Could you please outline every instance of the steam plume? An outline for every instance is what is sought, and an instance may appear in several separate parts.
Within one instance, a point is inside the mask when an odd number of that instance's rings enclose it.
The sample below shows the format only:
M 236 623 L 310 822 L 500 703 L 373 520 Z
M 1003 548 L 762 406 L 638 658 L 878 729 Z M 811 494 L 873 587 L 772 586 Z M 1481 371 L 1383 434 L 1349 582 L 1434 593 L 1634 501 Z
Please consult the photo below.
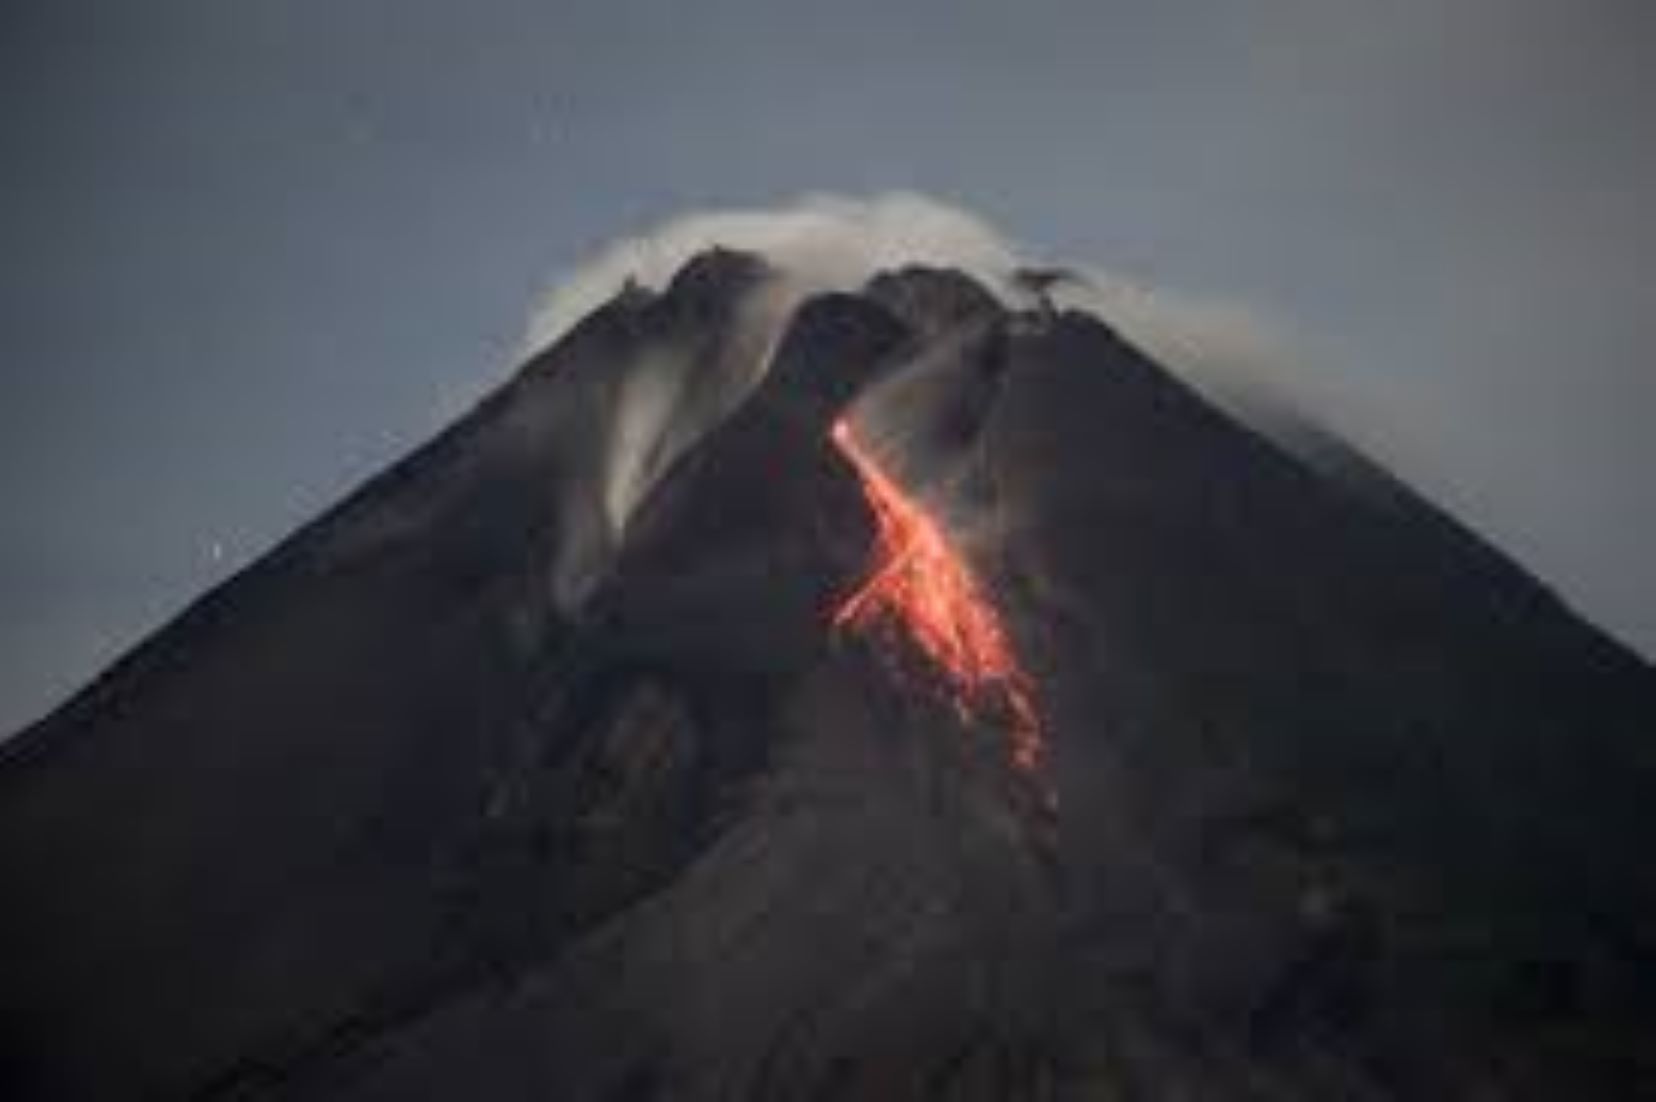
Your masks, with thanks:
M 761 253 L 787 274 L 787 290 L 772 318 L 798 297 L 823 290 L 854 290 L 879 271 L 915 264 L 957 268 L 971 275 L 1005 303 L 1024 304 L 1012 273 L 1034 261 L 1022 247 L 982 218 L 943 201 L 913 192 L 894 192 L 861 199 L 818 193 L 766 210 L 714 210 L 679 216 L 648 232 L 611 243 L 558 284 L 535 311 L 528 338 L 533 347 L 544 347 L 632 280 L 659 289 L 693 255 L 716 245 Z M 1244 415 L 1303 403 L 1305 379 L 1296 377 L 1291 344 L 1278 325 L 1246 307 L 1147 287 L 1101 266 L 1076 266 L 1079 277 L 1054 289 L 1055 304 L 1094 312 L 1193 385 Z M 1302 401 L 1287 401 L 1291 391 Z

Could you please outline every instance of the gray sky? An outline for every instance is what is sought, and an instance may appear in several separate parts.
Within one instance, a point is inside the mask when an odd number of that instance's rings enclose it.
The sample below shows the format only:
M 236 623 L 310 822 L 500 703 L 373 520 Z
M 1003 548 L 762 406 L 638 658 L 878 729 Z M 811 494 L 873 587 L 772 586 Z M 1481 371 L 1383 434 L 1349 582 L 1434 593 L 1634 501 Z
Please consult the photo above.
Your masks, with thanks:
M 1656 142 L 1651 141 L 1656 21 L 1644 0 L 1230 0 L 1222 3 L 836 0 L 832 3 L 436 0 L 0 0 L 0 656 L 0 730 L 31 718 L 195 595 L 435 428 L 507 367 L 535 298 L 603 242 L 693 208 L 772 204 L 804 191 L 921 190 L 964 205 L 1055 260 L 1102 263 L 1155 284 L 1235 301 L 1288 323 L 1314 368 L 1376 397 L 1357 423 L 1370 449 L 1516 553 L 1594 619 L 1656 652 L 1656 371 L 1645 354 L 1656 305 Z

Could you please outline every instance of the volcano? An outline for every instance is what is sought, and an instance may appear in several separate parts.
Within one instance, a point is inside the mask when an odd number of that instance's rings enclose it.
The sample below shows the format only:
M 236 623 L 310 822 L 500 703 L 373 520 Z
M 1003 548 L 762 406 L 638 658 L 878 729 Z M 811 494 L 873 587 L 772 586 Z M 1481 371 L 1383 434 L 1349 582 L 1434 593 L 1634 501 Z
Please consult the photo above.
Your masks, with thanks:
M 441 435 L 200 600 L 55 712 L 0 748 L 0 1093 L 10 1099 L 348 1100 L 1620 1099 L 1656 1092 L 1656 885 L 1644 846 L 1656 833 L 1656 675 L 1502 555 L 1369 463 L 1317 463 L 1213 406 L 1095 316 L 1043 302 L 1020 310 L 956 270 L 902 267 L 849 292 L 809 293 L 763 256 L 712 249 L 656 290 L 629 284 Z

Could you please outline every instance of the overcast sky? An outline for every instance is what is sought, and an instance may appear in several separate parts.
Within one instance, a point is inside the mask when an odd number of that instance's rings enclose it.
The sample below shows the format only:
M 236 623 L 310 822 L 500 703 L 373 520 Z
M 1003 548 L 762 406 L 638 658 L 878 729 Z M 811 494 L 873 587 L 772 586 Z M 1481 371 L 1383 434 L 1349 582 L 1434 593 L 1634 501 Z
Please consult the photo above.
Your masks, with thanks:
M 608 240 L 694 208 L 774 204 L 804 191 L 922 190 L 967 207 L 1054 260 L 1101 263 L 1150 283 L 1236 302 L 1288 324 L 1316 370 L 1376 397 L 1361 420 L 1371 448 L 1648 654 L 1656 650 L 1656 369 L 1646 356 L 1656 305 L 1656 141 L 1656 22 L 1644 0 L 1262 0 L 1106 2 L 831 0 L 812 3 L 524 0 L 0 0 L 0 730 L 32 718 L 187 601 L 436 427 L 506 369 L 533 305 L 554 279 Z

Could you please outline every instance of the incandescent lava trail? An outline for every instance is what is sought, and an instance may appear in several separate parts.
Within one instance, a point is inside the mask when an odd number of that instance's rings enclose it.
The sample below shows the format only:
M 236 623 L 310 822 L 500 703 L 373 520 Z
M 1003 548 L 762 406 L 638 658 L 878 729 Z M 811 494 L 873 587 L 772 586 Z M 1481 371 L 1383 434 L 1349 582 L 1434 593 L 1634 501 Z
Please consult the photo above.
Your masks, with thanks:
M 1007 725 L 1012 763 L 1024 772 L 1034 772 L 1043 761 L 1044 737 L 1030 682 L 1019 662 L 1003 623 L 960 553 L 954 548 L 942 526 L 889 477 L 859 444 L 847 420 L 835 421 L 831 434 L 834 444 L 856 471 L 875 520 L 875 535 L 870 572 L 833 612 L 834 626 L 865 629 L 888 624 L 903 632 L 942 673 L 950 700 L 962 717 Z

